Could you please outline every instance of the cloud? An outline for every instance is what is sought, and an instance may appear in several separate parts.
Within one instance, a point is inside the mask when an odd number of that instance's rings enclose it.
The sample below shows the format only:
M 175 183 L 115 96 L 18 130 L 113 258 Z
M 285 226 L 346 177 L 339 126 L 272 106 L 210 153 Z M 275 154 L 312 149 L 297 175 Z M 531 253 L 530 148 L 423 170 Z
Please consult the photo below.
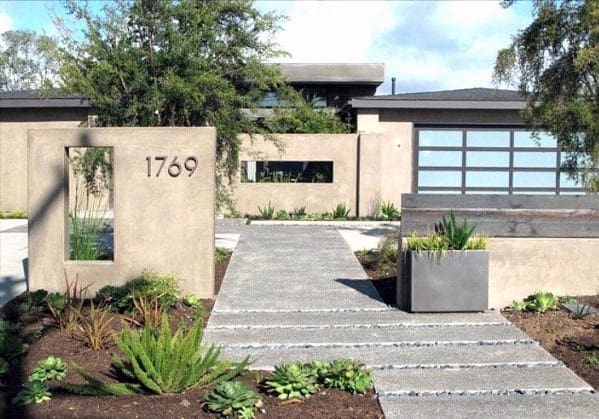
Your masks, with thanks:
M 0 33 L 11 30 L 13 27 L 12 18 L 11 20 L 10 16 L 4 13 L 0 13 Z
M 276 39 L 282 48 L 291 54 L 287 62 L 385 62 L 386 83 L 378 89 L 379 94 L 390 93 L 390 77 L 397 77 L 398 91 L 434 90 L 491 86 L 491 78 L 497 50 L 510 44 L 511 36 L 519 29 L 528 25 L 530 18 L 523 10 L 529 10 L 530 4 L 518 5 L 505 9 L 501 7 L 498 1 L 365 1 L 330 1 L 325 2 L 297 1 L 293 2 L 258 2 L 260 8 L 275 9 L 290 17 Z

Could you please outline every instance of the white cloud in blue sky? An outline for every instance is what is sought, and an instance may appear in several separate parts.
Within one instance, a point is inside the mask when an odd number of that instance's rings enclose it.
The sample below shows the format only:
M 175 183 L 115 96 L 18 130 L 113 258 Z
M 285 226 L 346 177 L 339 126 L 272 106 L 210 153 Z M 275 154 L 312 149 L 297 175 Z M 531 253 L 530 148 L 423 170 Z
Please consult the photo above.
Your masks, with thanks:
M 283 1 L 266 0 L 255 3 L 262 11 L 273 10 L 289 17 L 275 41 L 292 56 L 280 61 L 293 62 L 381 62 L 385 64 L 386 83 L 378 90 L 382 94 L 390 92 L 390 77 L 396 76 L 398 91 L 416 91 L 491 86 L 491 77 L 497 50 L 509 44 L 512 35 L 529 24 L 532 18 L 530 1 L 518 2 L 514 6 L 504 10 L 496 0 L 475 1 Z M 0 0 L 0 32 L 11 29 L 30 29 L 51 34 L 55 33 L 50 10 L 62 11 L 55 1 L 10 1 Z M 100 8 L 102 2 L 98 0 L 89 2 L 96 8 Z

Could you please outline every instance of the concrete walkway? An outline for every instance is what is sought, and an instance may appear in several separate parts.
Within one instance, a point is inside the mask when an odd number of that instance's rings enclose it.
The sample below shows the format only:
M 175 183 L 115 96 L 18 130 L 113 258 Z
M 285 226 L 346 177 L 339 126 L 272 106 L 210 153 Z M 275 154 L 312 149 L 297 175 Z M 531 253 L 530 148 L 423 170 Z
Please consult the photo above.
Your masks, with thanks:
M 599 396 L 592 394 L 592 388 L 496 312 L 464 314 L 409 314 L 385 305 L 339 232 L 335 228 L 286 226 L 252 226 L 243 229 L 204 335 L 204 342 L 222 345 L 224 357 L 240 360 L 249 354 L 256 361 L 252 367 L 256 369 L 272 369 L 274 365 L 286 362 L 319 359 L 356 358 L 372 368 L 376 394 L 387 418 L 474 417 L 597 417 L 599 410 Z

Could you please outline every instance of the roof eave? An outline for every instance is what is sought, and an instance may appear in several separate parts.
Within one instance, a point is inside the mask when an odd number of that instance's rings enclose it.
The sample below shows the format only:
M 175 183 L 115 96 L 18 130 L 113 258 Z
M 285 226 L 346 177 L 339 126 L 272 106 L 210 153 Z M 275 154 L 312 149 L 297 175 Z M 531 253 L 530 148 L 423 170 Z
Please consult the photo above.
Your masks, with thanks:
M 22 98 L 16 99 L 4 98 L 0 100 L 0 107 L 5 109 L 10 108 L 91 108 L 92 106 L 88 99 L 78 98 Z
M 373 109 L 479 109 L 502 110 L 521 110 L 526 108 L 526 101 L 492 101 L 494 100 L 484 101 L 480 100 L 476 101 L 435 100 L 395 100 L 391 99 L 387 100 L 383 99 L 351 99 L 351 107 L 358 109 L 362 108 Z

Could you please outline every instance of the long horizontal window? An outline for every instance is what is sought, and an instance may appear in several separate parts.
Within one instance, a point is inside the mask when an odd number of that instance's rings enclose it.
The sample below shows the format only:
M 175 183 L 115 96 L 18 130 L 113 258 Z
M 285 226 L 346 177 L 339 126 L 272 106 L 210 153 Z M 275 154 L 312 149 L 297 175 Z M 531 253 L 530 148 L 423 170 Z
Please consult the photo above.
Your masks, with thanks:
M 241 182 L 280 183 L 333 183 L 333 177 L 334 165 L 332 161 L 241 161 Z
M 584 193 L 584 189 L 566 174 L 560 167 L 565 159 L 554 137 L 546 133 L 533 134 L 529 131 L 517 129 L 451 128 L 418 128 L 416 132 L 416 152 L 418 166 L 416 170 L 416 186 L 418 193 L 455 193 L 459 194 L 484 193 L 509 194 L 523 193 L 538 194 L 561 194 Z

